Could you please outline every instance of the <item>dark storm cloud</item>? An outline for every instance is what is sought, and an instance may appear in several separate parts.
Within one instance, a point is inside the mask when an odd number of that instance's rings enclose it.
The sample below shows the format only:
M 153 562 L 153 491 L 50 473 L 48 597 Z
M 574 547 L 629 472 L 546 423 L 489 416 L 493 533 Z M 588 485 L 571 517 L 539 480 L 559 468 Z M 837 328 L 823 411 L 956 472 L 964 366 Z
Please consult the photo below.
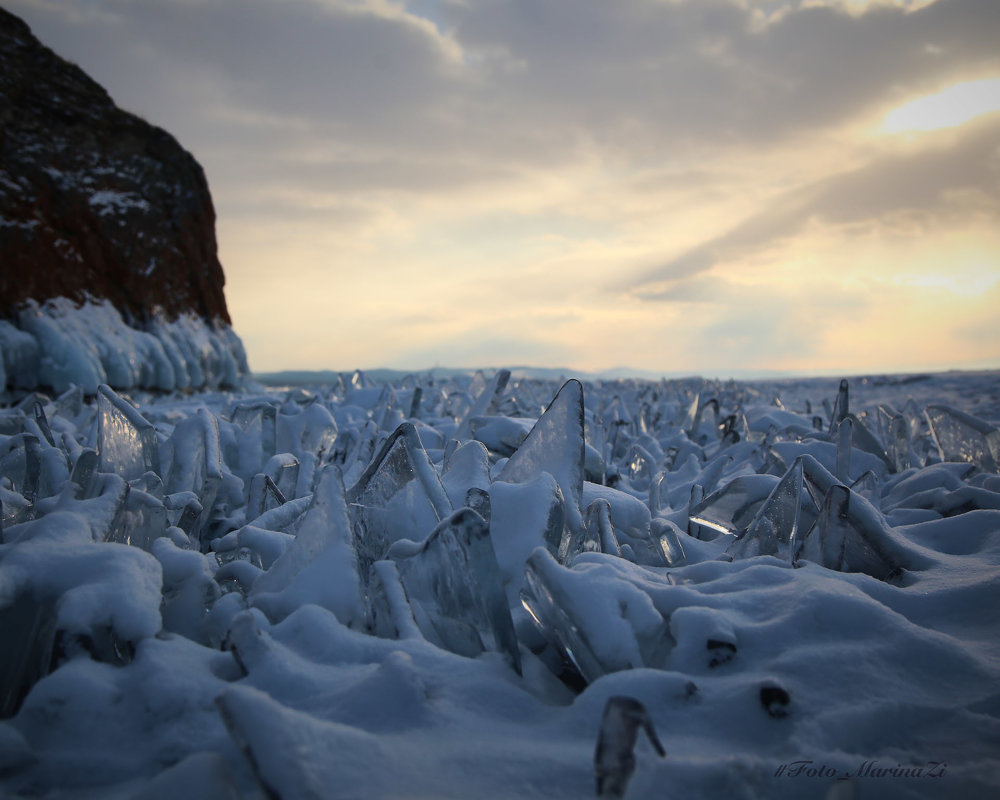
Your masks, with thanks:
M 140 3 L 111 0 L 72 4 L 17 0 L 8 5 L 39 25 L 48 42 L 80 61 L 140 111 L 151 82 L 168 92 L 177 113 L 211 115 L 220 103 L 275 118 L 303 121 L 305 136 L 330 137 L 360 147 L 390 147 L 426 157 L 462 154 L 534 164 L 569 157 L 581 146 L 597 146 L 646 155 L 673 147 L 699 151 L 790 135 L 842 121 L 909 91 L 925 90 L 973 69 L 1000 68 L 1000 4 L 981 0 L 942 0 L 912 13 L 893 6 L 874 6 L 859 16 L 831 6 L 790 9 L 764 25 L 754 5 L 718 0 L 671 2 L 664 0 L 472 0 L 438 5 L 434 22 L 397 11 L 372 11 L 366 4 L 312 0 L 150 0 Z M 240 126 L 219 127 L 217 136 L 234 135 Z

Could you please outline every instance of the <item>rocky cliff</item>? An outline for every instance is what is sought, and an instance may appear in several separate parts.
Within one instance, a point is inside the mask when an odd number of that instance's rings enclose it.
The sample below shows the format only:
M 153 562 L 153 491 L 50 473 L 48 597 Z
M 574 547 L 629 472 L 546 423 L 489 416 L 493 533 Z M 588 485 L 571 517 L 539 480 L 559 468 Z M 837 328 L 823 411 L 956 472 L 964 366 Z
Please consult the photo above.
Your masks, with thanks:
M 10 326 L 34 336 L 39 349 L 36 381 L 59 388 L 77 374 L 74 364 L 62 364 L 62 378 L 54 378 L 43 362 L 67 357 L 66 346 L 74 342 L 62 340 L 60 353 L 46 353 L 46 338 L 36 331 L 39 315 L 65 321 L 81 303 L 101 306 L 104 320 L 109 305 L 128 329 L 160 340 L 164 356 L 176 373 L 177 364 L 161 332 L 181 318 L 199 320 L 209 334 L 224 334 L 216 349 L 230 350 L 239 340 L 232 334 L 223 289 L 225 277 L 217 256 L 214 209 L 202 167 L 170 134 L 117 107 L 104 89 L 79 69 L 40 44 L 24 22 L 0 8 L 0 319 L 9 320 L 0 331 L 0 343 L 5 343 L 6 380 L 27 387 L 33 376 L 10 371 L 14 340 L 25 342 Z M 134 369 L 136 384 L 167 388 L 218 384 L 233 376 L 209 375 L 211 363 L 196 371 L 184 364 L 173 378 L 165 371 Z M 235 372 L 247 372 L 241 344 L 233 354 Z M 67 336 L 76 336 L 84 322 L 60 326 Z M 157 348 L 140 335 L 143 348 Z

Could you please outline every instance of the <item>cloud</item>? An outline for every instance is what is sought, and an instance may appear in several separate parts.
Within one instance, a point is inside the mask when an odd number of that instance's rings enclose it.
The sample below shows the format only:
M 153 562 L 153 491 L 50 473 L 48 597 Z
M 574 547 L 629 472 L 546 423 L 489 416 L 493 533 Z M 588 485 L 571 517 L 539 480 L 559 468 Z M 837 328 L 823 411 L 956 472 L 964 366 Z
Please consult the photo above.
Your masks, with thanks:
M 967 127 L 943 147 L 938 141 L 915 152 L 885 154 L 863 167 L 834 175 L 813 184 L 793 189 L 736 226 L 665 263 L 626 281 L 625 287 L 640 291 L 640 296 L 653 300 L 671 299 L 672 291 L 654 288 L 656 284 L 700 274 L 727 260 L 737 260 L 800 233 L 812 221 L 834 226 L 877 225 L 895 215 L 908 215 L 931 227 L 974 213 L 999 214 L 1000 206 L 1000 119 L 992 118 Z
M 256 367 L 349 365 L 525 362 L 599 366 L 595 361 L 661 368 L 669 358 L 691 368 L 808 357 L 830 339 L 796 332 L 835 330 L 866 295 L 862 287 L 838 287 L 839 272 L 860 232 L 903 230 L 932 238 L 952 224 L 998 217 L 997 124 L 990 118 L 912 141 L 860 139 L 857 130 L 905 102 L 958 81 L 1000 75 L 1000 3 L 977 0 L 894 2 L 734 0 L 371 0 L 6 0 L 5 7 L 27 19 L 44 43 L 84 67 L 121 104 L 173 132 L 205 167 L 216 204 L 230 306 Z M 820 294 L 771 284 L 774 253 L 802 255 L 817 229 L 838 242 L 800 268 L 827 280 Z M 996 265 L 996 245 L 990 242 L 985 264 Z

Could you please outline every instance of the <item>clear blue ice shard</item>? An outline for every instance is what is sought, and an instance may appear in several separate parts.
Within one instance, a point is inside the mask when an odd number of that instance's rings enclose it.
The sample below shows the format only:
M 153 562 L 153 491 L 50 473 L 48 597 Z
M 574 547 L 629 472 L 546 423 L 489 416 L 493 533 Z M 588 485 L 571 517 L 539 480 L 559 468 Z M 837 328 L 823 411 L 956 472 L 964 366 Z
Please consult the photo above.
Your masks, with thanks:
M 482 389 L 478 396 L 474 401 L 456 431 L 456 437 L 466 439 L 469 435 L 469 426 L 473 417 L 496 415 L 502 397 L 510 378 L 510 371 L 506 369 L 499 369 L 493 377 Z M 477 373 L 478 378 L 481 373 Z
M 367 578 L 371 565 L 384 557 L 390 545 L 400 539 L 423 540 L 453 509 L 439 477 L 422 446 L 412 423 L 403 422 L 389 437 L 353 487 L 348 490 L 347 496 L 358 554 L 360 576 Z
M 264 473 L 256 473 L 250 480 L 246 515 L 247 519 L 252 520 L 261 516 L 264 512 L 282 505 L 288 501 L 271 476 Z
M 270 478 L 278 492 L 286 500 L 296 498 L 301 466 L 299 461 L 293 454 L 285 452 L 276 454 L 270 458 L 264 467 L 263 474 Z
M 423 543 L 400 542 L 389 550 L 388 558 L 394 561 L 417 623 L 428 640 L 459 654 L 473 657 L 486 650 L 499 651 L 517 672 L 521 671 L 519 650 L 488 526 L 482 518 L 469 508 L 462 508 L 442 521 Z
M 159 445 L 155 429 L 133 406 L 114 392 L 109 386 L 103 384 L 98 387 L 97 403 L 98 407 L 98 435 L 99 471 L 118 474 L 127 480 L 138 478 L 150 470 L 160 475 Z
M 304 602 L 310 602 L 328 608 L 344 625 L 361 625 L 365 615 L 362 585 L 359 576 L 359 556 L 355 550 L 340 470 L 334 465 L 327 465 L 321 472 L 311 502 L 300 523 L 295 539 L 288 548 L 254 584 L 250 599 L 274 618 L 281 618 Z
M 804 485 L 804 473 L 802 459 L 796 459 L 792 466 L 774 487 L 743 534 L 727 548 L 727 552 L 735 558 L 744 558 L 760 555 L 772 555 L 784 558 L 789 558 L 797 539 L 813 525 L 817 515 L 816 507 Z
M 833 433 L 837 427 L 847 416 L 850 412 L 849 401 L 849 385 L 847 379 L 842 379 L 839 386 L 838 393 L 830 413 L 830 432 Z
M 620 556 L 620 549 L 610 522 L 610 506 L 607 500 L 597 499 L 588 507 L 583 525 L 578 531 L 566 531 L 562 538 L 557 556 L 560 563 L 569 566 L 577 556 L 583 553 L 596 552 L 611 552 L 615 555 Z M 604 515 L 600 506 L 602 504 L 607 507 L 606 523 L 610 540 L 609 544 L 614 548 L 610 551 L 605 550 L 605 532 L 602 528 L 602 519 Z
M 645 732 L 652 746 L 662 758 L 667 754 L 658 738 L 649 715 L 642 703 L 635 698 L 623 696 L 613 696 L 608 699 L 603 714 L 594 757 L 596 784 L 596 792 L 599 797 L 623 798 L 636 765 L 634 751 L 640 729 Z
M 1000 468 L 1000 430 L 971 415 L 946 405 L 928 405 L 925 411 L 925 415 L 938 448 L 942 461 L 970 462 L 986 472 L 997 472 Z
M 521 591 L 522 605 L 546 637 L 562 651 L 584 679 L 589 683 L 604 675 L 607 671 L 591 647 L 588 637 L 573 618 L 571 598 L 566 595 L 552 571 L 560 567 L 544 550 L 536 550 L 527 561 L 524 585 Z
M 382 560 L 374 563 L 369 578 L 369 609 L 371 630 L 378 637 L 391 639 L 424 638 L 416 622 L 395 562 L 390 560 Z
M 238 475 L 245 477 L 255 474 L 265 462 L 276 453 L 276 409 L 272 404 L 265 402 L 257 403 L 236 405 L 231 412 L 231 420 L 238 432 L 237 439 L 237 464 L 233 465 Z
M 0 443 L 0 478 L 8 479 L 13 490 L 22 496 L 29 504 L 33 504 L 38 493 L 41 473 L 41 461 L 39 440 L 34 434 L 22 433 L 10 437 Z
M 842 485 L 833 485 L 827 491 L 815 523 L 805 537 L 797 555 L 803 559 L 817 563 L 833 570 L 845 572 L 862 572 L 882 580 L 888 579 L 903 569 L 912 568 L 917 563 L 902 542 L 898 541 L 877 510 L 864 498 Z
M 779 481 L 775 475 L 754 475 L 737 476 L 723 487 L 692 506 L 689 511 L 690 522 L 711 528 L 726 534 L 738 534 L 748 527 Z
M 585 521 L 586 535 L 585 542 L 599 541 L 601 552 L 620 557 L 622 556 L 620 544 L 614 530 L 611 518 L 611 507 L 609 501 L 603 498 L 598 498 L 588 506 Z
M 189 533 L 197 539 L 210 520 L 216 497 L 223 478 L 221 448 L 218 420 L 207 408 L 199 408 L 196 413 L 178 424 L 164 446 L 165 460 L 169 462 L 166 470 L 165 491 L 169 494 L 181 492 L 193 492 L 204 510 Z
M 515 483 L 527 482 L 536 478 L 543 472 L 548 472 L 557 480 L 566 501 L 568 527 L 574 531 L 582 525 L 581 506 L 583 490 L 585 453 L 583 388 L 578 380 L 570 380 L 565 383 L 514 454 L 507 460 L 497 480 Z
M 167 526 L 167 517 L 166 510 L 162 502 L 144 491 L 126 486 L 126 496 L 120 511 L 108 533 L 106 541 L 135 546 L 151 553 L 153 541 L 165 534 Z

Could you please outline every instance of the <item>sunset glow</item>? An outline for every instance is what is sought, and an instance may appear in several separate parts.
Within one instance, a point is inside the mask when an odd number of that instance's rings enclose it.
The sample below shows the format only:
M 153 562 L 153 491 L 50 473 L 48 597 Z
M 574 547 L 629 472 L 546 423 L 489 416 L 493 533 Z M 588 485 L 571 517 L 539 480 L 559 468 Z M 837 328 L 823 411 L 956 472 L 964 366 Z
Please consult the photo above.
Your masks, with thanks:
M 983 115 L 1000 111 L 1000 77 L 959 83 L 939 92 L 924 96 L 904 104 L 886 115 L 883 126 L 886 133 L 914 131 L 927 131 L 958 126 Z

